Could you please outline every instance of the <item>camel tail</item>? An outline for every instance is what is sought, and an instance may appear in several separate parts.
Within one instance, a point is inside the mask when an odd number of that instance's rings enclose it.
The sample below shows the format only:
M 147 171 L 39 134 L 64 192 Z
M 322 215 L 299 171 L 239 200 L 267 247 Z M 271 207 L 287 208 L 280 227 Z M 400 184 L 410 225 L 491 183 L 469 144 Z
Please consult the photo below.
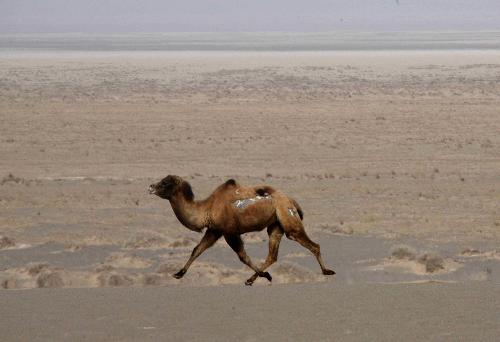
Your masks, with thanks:
M 292 198 L 290 199 L 293 204 L 297 210 L 298 213 L 301 220 L 303 220 L 304 216 L 302 209 L 298 203 L 295 199 Z

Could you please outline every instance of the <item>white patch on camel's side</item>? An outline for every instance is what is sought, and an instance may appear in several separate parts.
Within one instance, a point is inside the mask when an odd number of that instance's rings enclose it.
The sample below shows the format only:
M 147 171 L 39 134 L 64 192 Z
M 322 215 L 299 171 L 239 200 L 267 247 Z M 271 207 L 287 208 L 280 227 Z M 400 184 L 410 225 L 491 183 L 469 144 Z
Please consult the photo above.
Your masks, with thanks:
M 233 202 L 233 206 L 239 209 L 244 209 L 251 205 L 255 204 L 257 201 L 269 199 L 270 196 L 257 196 L 253 198 L 243 199 L 239 199 Z

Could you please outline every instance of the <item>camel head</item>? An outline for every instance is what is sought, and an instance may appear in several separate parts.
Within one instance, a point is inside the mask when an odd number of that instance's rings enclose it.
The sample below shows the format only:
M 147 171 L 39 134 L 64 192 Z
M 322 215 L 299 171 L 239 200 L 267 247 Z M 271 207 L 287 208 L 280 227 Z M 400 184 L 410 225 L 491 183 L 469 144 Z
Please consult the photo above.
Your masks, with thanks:
M 175 195 L 180 192 L 184 195 L 187 199 L 192 200 L 194 196 L 191 189 L 191 186 L 179 176 L 172 175 L 168 175 L 159 182 L 150 185 L 149 189 L 149 193 L 159 196 L 161 198 L 169 200 Z

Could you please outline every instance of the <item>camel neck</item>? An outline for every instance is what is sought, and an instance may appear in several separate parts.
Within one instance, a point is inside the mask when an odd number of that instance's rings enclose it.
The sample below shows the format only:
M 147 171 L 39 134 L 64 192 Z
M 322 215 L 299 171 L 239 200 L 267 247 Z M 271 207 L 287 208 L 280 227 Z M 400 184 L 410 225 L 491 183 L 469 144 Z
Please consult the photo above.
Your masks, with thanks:
M 179 221 L 186 227 L 192 230 L 200 232 L 204 228 L 208 225 L 207 216 L 206 201 L 194 201 L 194 200 L 185 198 L 181 193 L 174 195 L 170 200 L 171 205 L 174 212 Z

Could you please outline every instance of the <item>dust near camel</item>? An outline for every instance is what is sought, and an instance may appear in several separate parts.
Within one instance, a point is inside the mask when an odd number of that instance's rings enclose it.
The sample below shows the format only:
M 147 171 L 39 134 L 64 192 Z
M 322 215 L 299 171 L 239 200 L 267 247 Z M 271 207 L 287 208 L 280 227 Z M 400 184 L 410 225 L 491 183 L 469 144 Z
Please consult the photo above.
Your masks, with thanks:
M 271 274 L 264 271 L 277 260 L 279 246 L 283 233 L 291 240 L 296 241 L 313 253 L 325 275 L 332 275 L 336 273 L 325 266 L 320 253 L 320 246 L 311 240 L 306 234 L 302 223 L 303 213 L 297 202 L 280 191 L 266 185 L 251 187 L 242 186 L 232 179 L 219 186 L 208 198 L 199 201 L 195 200 L 190 184 L 179 176 L 169 175 L 157 183 L 150 185 L 149 192 L 169 201 L 176 216 L 183 225 L 194 231 L 200 232 L 206 227 L 206 232 L 198 245 L 194 248 L 190 257 L 183 268 L 173 276 L 179 279 L 183 277 L 194 260 L 223 236 L 227 243 L 237 254 L 240 260 L 256 272 L 244 283 L 251 286 L 258 276 L 272 280 Z M 269 237 L 269 253 L 264 263 L 259 268 L 255 265 L 245 251 L 243 242 L 240 235 L 249 232 L 262 230 L 266 227 Z

